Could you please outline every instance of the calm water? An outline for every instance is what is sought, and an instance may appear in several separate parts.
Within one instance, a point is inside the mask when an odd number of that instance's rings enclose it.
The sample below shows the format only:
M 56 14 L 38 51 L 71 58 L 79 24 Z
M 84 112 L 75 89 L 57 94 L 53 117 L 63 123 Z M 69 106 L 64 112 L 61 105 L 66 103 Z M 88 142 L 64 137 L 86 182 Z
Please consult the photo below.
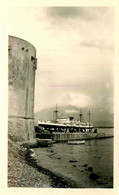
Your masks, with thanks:
M 86 140 L 85 144 L 83 145 L 69 145 L 66 143 L 62 143 L 54 144 L 53 147 L 35 149 L 35 152 L 37 156 L 39 163 L 57 174 L 62 175 L 65 177 L 63 178 L 68 178 L 76 182 L 78 187 L 81 188 L 108 188 L 113 187 L 113 138 L 108 138 L 106 139 L 90 140 Z M 88 177 L 90 176 L 92 172 L 98 175 L 99 179 L 93 180 Z M 98 129 L 98 132 L 103 132 L 105 131 L 109 133 L 112 133 L 113 129 Z M 93 171 L 90 171 L 89 167 L 92 167 Z

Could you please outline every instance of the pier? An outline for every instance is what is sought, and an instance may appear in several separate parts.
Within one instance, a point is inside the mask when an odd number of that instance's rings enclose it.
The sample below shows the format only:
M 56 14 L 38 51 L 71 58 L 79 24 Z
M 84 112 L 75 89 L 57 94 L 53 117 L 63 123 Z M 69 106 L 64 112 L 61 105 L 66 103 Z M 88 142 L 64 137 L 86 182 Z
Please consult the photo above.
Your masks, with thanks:
M 67 141 L 80 140 L 85 140 L 98 139 L 109 138 L 114 137 L 113 133 L 106 133 L 108 132 L 103 133 L 97 132 L 99 133 L 92 133 L 94 132 L 86 133 L 88 132 L 83 133 L 77 132 L 78 133 L 74 132 L 76 133 L 60 132 L 54 132 L 52 133 L 36 133 L 36 137 L 40 139 L 51 139 L 56 142 L 63 142 Z
M 62 141 L 77 140 L 82 140 L 86 139 L 84 140 L 96 139 L 109 138 L 113 137 L 113 134 L 111 133 L 58 133 L 56 132 L 52 134 L 52 138 L 54 141 L 58 141 L 58 142 Z

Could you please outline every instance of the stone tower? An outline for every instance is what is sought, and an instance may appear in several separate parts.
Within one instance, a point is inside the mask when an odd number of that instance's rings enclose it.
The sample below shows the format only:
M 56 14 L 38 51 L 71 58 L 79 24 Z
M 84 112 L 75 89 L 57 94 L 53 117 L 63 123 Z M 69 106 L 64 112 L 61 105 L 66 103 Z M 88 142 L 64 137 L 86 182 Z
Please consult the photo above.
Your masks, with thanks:
M 32 45 L 28 42 L 19 38 L 11 36 L 9 36 L 9 43 L 8 54 L 9 58 L 8 61 L 9 65 L 8 70 L 8 101 L 8 131 L 9 135 L 11 133 L 17 141 L 31 140 L 35 138 L 34 131 L 34 97 L 35 77 L 35 73 L 37 61 L 36 56 L 36 50 L 33 45 Z

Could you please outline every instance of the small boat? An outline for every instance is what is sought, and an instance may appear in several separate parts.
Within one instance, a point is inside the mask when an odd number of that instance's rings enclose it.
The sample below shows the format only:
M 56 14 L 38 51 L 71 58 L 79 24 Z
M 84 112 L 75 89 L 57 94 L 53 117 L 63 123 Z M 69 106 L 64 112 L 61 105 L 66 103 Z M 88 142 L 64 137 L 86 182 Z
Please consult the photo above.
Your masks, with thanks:
M 68 141 L 68 144 L 75 145 L 85 144 L 85 140 L 78 140 L 80 141 L 75 140 L 73 141 Z

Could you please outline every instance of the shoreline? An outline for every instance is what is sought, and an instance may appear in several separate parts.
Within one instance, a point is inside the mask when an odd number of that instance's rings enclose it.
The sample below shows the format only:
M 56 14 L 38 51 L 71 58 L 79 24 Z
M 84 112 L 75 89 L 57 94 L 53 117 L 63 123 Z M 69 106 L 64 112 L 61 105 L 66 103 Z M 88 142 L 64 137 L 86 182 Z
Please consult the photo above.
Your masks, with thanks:
M 51 182 L 51 186 L 48 187 L 57 188 L 77 188 L 77 186 L 75 182 L 70 180 L 67 180 L 62 176 L 63 177 L 59 176 L 53 172 L 46 168 L 42 166 L 37 163 L 36 159 L 27 157 L 26 160 L 25 158 L 27 164 L 32 167 L 34 167 L 40 174 L 40 172 L 46 175 L 50 178 Z
M 40 188 L 72 188 L 77 187 L 75 183 L 72 181 L 67 181 L 62 177 L 59 176 L 46 168 L 45 168 L 37 163 L 37 159 L 31 155 L 30 156 L 30 152 L 31 148 L 27 148 L 26 153 L 25 155 L 24 152 L 24 148 L 22 148 L 21 156 L 19 153 L 20 149 L 20 148 L 17 143 L 16 143 L 9 139 L 8 163 L 8 187 L 26 187 L 35 188 L 33 187 Z M 15 147 L 13 149 L 11 146 L 11 145 Z
M 24 154 L 20 155 L 19 152 L 19 147 L 17 147 L 17 143 L 14 143 L 14 146 L 16 146 L 15 150 L 10 150 L 9 153 L 9 161 L 12 161 L 9 163 L 8 178 L 8 187 L 29 187 L 34 188 L 32 187 L 41 188 L 89 188 L 84 184 L 80 181 L 76 182 L 75 178 L 73 177 L 69 177 L 69 175 L 61 170 L 60 168 L 64 165 L 62 165 L 62 157 L 61 160 L 53 147 L 38 147 L 40 148 L 33 147 L 27 148 L 27 151 L 25 155 Z M 70 159 L 70 163 L 69 163 L 73 168 L 74 172 L 77 165 L 81 167 L 78 168 L 80 173 L 79 180 L 82 180 L 81 179 L 83 175 L 88 174 L 88 178 L 93 172 L 93 176 L 97 176 L 96 175 L 94 171 L 90 172 L 88 169 L 90 166 L 90 164 L 85 165 L 81 163 L 81 164 L 77 161 L 76 163 L 72 161 L 71 156 Z M 107 183 L 104 187 L 100 184 L 99 185 L 94 187 L 93 188 L 113 188 L 113 182 L 112 185 L 110 182 L 109 186 Z M 34 156 L 33 157 L 30 153 L 31 150 L 36 152 Z M 53 160 L 52 161 L 54 164 L 48 164 L 49 160 Z M 56 163 L 59 168 L 58 169 L 53 165 L 55 165 Z M 111 181 L 114 182 L 112 177 Z M 90 186 L 88 187 L 91 188 L 93 187 Z M 11 145 L 12 144 L 13 146 L 13 143 L 9 144 Z M 87 162 L 85 161 L 85 163 L 89 163 Z M 50 157 L 49 155 L 50 152 Z
M 65 145 L 62 147 L 59 146 L 63 144 L 60 143 L 58 143 L 53 146 L 54 147 L 42 148 L 34 148 L 37 160 L 38 160 L 37 163 L 39 166 L 51 171 L 52 172 L 56 175 L 61 176 L 59 177 L 64 179 L 64 180 L 70 182 L 68 183 L 69 187 L 74 188 L 112 188 L 113 186 L 113 178 L 107 176 L 100 172 L 100 170 L 97 170 L 95 166 L 93 166 L 93 164 L 84 158 L 80 160 L 79 159 L 83 157 L 75 157 L 71 155 L 68 154 L 68 158 L 66 157 L 65 159 L 65 152 L 68 151 L 65 146 L 66 145 L 65 143 L 62 145 Z M 97 162 L 98 162 L 98 158 L 100 158 L 100 156 L 94 157 Z M 64 153 L 64 155 L 62 155 L 63 153 L 61 152 L 61 148 L 63 149 Z M 58 153 L 59 150 L 57 149 L 60 147 L 60 151 L 61 153 Z M 74 147 L 76 146 L 70 146 L 70 148 Z M 77 175 L 78 177 L 74 177 Z M 72 182 L 73 180 L 73 184 Z

